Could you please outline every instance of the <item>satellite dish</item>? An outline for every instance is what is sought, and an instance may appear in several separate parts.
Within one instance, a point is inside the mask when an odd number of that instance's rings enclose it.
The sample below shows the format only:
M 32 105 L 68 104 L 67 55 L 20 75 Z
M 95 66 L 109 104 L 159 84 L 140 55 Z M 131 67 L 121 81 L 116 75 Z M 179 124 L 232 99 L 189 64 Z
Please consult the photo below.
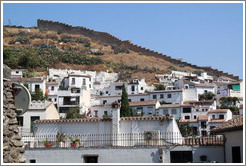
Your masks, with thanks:
M 17 114 L 20 115 L 24 114 L 28 109 L 31 101 L 31 96 L 29 91 L 26 87 L 22 85 L 17 83 L 13 83 L 14 85 L 13 90 L 14 88 L 14 98 L 16 110 Z

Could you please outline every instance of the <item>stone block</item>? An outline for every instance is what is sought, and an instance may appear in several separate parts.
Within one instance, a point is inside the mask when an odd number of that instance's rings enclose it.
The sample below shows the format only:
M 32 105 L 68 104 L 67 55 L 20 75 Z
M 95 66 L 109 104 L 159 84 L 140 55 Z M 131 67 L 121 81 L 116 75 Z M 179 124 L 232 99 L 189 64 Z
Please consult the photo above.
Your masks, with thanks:
M 21 147 L 25 144 L 23 142 L 12 139 L 10 141 L 14 146 L 19 147 Z

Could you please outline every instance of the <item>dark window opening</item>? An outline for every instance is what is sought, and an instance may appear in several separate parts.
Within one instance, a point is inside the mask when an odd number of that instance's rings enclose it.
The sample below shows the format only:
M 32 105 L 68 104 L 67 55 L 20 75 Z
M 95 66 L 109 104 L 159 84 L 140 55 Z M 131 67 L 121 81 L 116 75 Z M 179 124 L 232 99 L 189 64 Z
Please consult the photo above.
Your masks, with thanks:
M 153 95 L 153 99 L 156 99 L 157 97 L 157 95 Z
M 74 85 L 75 83 L 75 78 L 72 78 L 72 83 L 70 84 Z
M 160 94 L 160 98 L 163 99 L 164 97 L 164 95 L 162 94 Z
M 143 98 L 141 98 L 140 101 L 145 101 L 145 99 Z
M 34 159 L 30 159 L 29 162 L 32 163 L 36 163 L 36 160 Z
M 54 91 L 54 86 L 51 86 L 51 90 Z
M 86 85 L 86 79 L 83 79 L 83 85 Z
M 193 162 L 192 153 L 192 151 L 171 151 L 170 153 L 171 163 L 189 163 Z
M 185 119 L 190 119 L 190 116 L 185 116 Z
M 183 108 L 183 113 L 191 113 L 191 108 L 189 107 L 187 108 Z
M 219 119 L 224 119 L 224 115 L 219 115 Z
M 195 119 L 198 117 L 194 116 L 194 120 Z
M 115 86 L 115 90 L 122 90 L 123 86 Z
M 31 123 L 30 121 L 30 132 L 33 132 L 33 123 L 35 120 L 39 120 L 41 118 L 38 116 L 31 116 L 30 119 Z
M 201 128 L 206 128 L 207 126 L 206 125 L 206 121 L 202 121 L 201 124 Z
M 107 100 L 103 100 L 103 104 L 104 106 L 107 102 Z
M 40 85 L 35 85 L 35 92 L 40 89 Z
M 19 126 L 23 126 L 23 117 L 21 116 L 19 117 L 17 117 L 18 124 Z
M 232 147 L 232 163 L 241 163 L 242 161 L 241 162 L 241 157 L 240 146 L 234 146 L 236 147 Z
M 131 90 L 134 91 L 135 91 L 135 86 L 131 86 Z
M 168 94 L 167 96 L 168 98 L 172 98 L 172 94 Z
M 141 90 L 143 90 L 143 87 L 141 87 Z
M 131 102 L 131 99 L 128 99 L 129 102 Z
M 84 155 L 84 163 L 98 163 L 98 155 Z

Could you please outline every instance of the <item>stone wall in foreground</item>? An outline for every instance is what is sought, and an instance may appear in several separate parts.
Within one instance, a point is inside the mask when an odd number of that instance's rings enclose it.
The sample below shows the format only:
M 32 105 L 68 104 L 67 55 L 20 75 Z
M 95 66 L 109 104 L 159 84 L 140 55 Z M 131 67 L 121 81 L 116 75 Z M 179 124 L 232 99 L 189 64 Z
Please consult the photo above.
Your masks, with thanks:
M 3 79 L 3 92 L 2 90 L 3 96 L 3 105 L 2 109 L 3 113 L 3 148 L 3 162 L 6 163 L 25 163 L 26 159 L 23 154 L 24 154 L 25 150 L 23 147 L 23 142 L 22 144 L 21 139 L 22 137 L 17 133 L 19 133 L 16 115 L 17 117 L 16 108 L 14 102 L 13 92 L 12 83 L 10 83 L 8 79 L 4 78 Z M 5 67 L 4 68 L 4 73 L 8 73 L 9 68 Z

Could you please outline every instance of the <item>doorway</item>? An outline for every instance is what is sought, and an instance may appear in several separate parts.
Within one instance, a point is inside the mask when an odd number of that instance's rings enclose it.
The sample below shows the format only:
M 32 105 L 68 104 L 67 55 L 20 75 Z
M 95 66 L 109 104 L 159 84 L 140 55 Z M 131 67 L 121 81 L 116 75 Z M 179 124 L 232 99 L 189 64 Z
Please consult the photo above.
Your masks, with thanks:
M 192 151 L 171 151 L 170 154 L 171 163 L 191 163 L 193 162 Z
M 232 147 L 232 163 L 241 163 L 241 157 L 240 146 L 235 146 L 237 147 Z

